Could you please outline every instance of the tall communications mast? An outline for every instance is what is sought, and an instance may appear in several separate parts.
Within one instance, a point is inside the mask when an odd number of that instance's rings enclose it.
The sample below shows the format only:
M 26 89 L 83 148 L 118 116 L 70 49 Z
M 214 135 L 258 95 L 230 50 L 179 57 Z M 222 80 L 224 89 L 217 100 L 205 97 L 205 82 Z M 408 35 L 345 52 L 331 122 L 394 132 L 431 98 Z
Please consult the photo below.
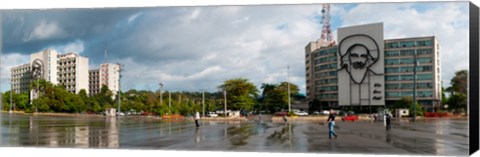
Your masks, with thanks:
M 322 30 L 321 37 L 319 40 L 319 46 L 322 47 L 327 47 L 331 46 L 335 44 L 335 40 L 333 38 L 333 33 L 332 35 L 330 20 L 331 22 L 330 13 L 330 4 L 322 4 L 322 22 L 321 20 L 322 26 Z

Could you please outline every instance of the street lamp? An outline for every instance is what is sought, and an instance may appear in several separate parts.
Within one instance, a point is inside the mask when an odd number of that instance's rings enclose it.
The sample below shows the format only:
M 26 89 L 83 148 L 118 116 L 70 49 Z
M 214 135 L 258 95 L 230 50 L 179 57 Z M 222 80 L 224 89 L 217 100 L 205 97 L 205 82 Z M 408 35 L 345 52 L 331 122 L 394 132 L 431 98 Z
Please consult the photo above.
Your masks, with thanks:
M 163 105 L 163 101 L 162 90 L 163 86 L 164 86 L 162 82 L 159 83 L 160 87 L 160 105 Z
M 289 67 L 287 64 L 287 81 L 288 95 L 288 111 L 291 112 L 291 105 L 290 94 L 290 90 L 289 75 Z
M 12 98 L 13 87 L 12 78 L 10 81 L 11 85 L 10 94 L 10 103 L 9 107 L 10 105 L 9 113 L 12 113 L 13 112 L 12 109 L 13 104 L 12 101 L 13 103 Z
M 118 105 L 117 109 L 119 114 L 121 111 L 121 107 L 120 109 L 121 103 L 121 76 L 122 78 L 121 72 L 123 71 L 122 67 L 125 65 L 118 63 L 117 64 L 119 65 L 119 69 L 118 71 L 119 75 L 118 84 Z
M 417 60 L 417 51 L 415 48 L 414 59 L 414 67 L 413 72 L 414 72 L 413 76 L 414 74 L 413 85 L 413 122 L 415 122 L 416 118 L 416 104 L 417 106 L 416 101 L 416 79 L 417 79 L 416 75 L 418 63 Z

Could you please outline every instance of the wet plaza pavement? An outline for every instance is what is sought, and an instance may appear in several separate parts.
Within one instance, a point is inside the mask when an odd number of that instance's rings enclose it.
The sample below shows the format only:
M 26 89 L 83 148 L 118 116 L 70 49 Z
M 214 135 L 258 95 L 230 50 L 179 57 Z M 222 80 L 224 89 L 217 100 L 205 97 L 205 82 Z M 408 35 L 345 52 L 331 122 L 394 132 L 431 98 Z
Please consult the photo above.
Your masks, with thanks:
M 170 150 L 236 151 L 249 152 L 282 152 L 305 153 L 351 153 L 374 154 L 404 154 L 456 156 L 468 156 L 468 120 L 456 119 L 419 120 L 414 123 L 407 121 L 395 121 L 392 126 L 392 130 L 387 132 L 382 122 L 337 122 L 335 131 L 339 135 L 337 139 L 328 139 L 328 127 L 323 122 L 304 122 L 276 123 L 269 121 L 252 120 L 244 122 L 215 122 L 201 121 L 201 127 L 197 128 L 192 121 L 182 121 L 172 122 L 141 118 L 132 118 L 124 117 L 116 118 L 84 116 L 72 117 L 62 117 L 15 114 L 7 114 L 3 113 L 1 117 L 1 134 L 0 139 L 2 147 L 19 147 L 94 148 L 145 149 Z

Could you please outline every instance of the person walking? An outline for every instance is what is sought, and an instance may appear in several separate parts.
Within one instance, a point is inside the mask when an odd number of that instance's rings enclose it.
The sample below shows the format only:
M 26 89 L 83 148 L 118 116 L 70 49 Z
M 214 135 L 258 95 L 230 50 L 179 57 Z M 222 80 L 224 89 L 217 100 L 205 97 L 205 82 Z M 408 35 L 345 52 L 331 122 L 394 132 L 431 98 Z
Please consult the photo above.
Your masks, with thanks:
M 283 118 L 285 124 L 286 122 L 287 124 L 287 114 L 285 114 Z
M 386 115 L 386 129 L 388 132 L 391 128 L 391 116 L 388 112 Z
M 331 108 L 330 110 L 330 114 L 327 120 L 328 121 L 329 133 L 329 139 L 331 139 L 333 134 L 333 137 L 334 135 L 336 139 L 338 137 L 336 133 L 334 131 L 335 121 L 335 117 L 334 112 Z
M 200 126 L 198 122 L 200 118 L 200 115 L 198 111 L 196 111 L 195 114 L 195 121 L 196 127 L 199 127 Z

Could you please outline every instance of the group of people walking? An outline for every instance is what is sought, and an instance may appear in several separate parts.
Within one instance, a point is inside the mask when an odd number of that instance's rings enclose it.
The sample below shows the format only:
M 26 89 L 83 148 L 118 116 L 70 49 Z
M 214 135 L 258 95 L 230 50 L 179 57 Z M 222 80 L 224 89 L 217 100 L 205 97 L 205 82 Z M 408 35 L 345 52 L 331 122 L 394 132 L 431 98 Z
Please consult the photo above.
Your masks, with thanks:
M 330 108 L 330 113 L 328 119 L 327 118 L 329 133 L 329 139 L 333 138 L 332 137 L 336 138 L 339 136 L 335 133 L 334 129 L 335 125 L 335 112 L 331 109 Z M 388 132 L 391 128 L 391 124 L 390 126 L 391 117 L 390 114 L 386 114 L 386 120 L 385 118 L 386 124 L 386 129 Z M 196 127 L 198 127 L 200 126 L 198 120 L 199 122 L 200 116 L 199 112 L 195 112 L 195 117 L 194 115 Z M 287 117 L 286 114 L 283 118 L 284 122 L 287 123 Z M 261 118 L 260 115 L 259 118 Z

